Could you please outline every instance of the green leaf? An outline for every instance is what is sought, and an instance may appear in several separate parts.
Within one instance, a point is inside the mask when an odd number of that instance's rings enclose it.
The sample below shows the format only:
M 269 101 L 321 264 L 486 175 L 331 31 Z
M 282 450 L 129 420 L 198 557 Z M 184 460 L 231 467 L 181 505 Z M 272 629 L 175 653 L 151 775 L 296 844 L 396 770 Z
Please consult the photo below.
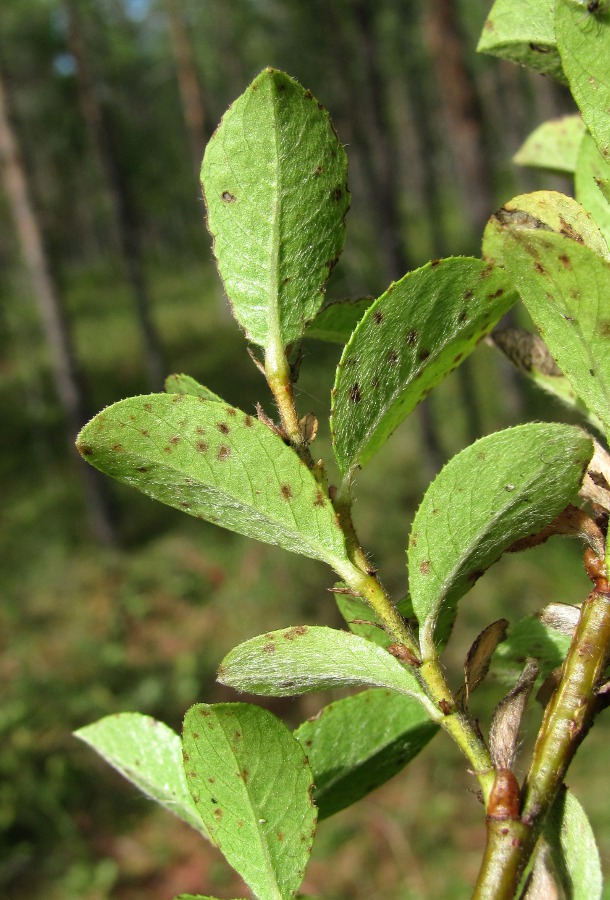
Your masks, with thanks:
M 610 244 L 610 205 L 607 198 L 604 194 L 604 186 L 610 182 L 610 162 L 602 158 L 591 135 L 585 134 L 579 152 L 575 177 L 576 196 L 579 202 L 585 207 L 599 227 L 605 238 L 607 244 Z
M 491 336 L 492 343 L 502 351 L 511 362 L 538 387 L 581 415 L 596 429 L 603 435 L 604 429 L 599 419 L 588 410 L 556 363 L 540 336 L 520 328 L 506 328 L 494 331 Z
M 108 716 L 75 732 L 75 736 L 90 746 L 111 765 L 149 797 L 159 803 L 209 839 L 209 834 L 192 800 L 184 775 L 182 761 L 182 743 L 180 737 L 166 725 L 148 716 L 135 713 L 121 713 Z
M 305 337 L 343 345 L 346 344 L 355 328 L 373 301 L 373 298 L 366 297 L 354 300 L 334 300 L 325 304 L 307 329 Z
M 531 228 L 512 228 L 507 233 L 504 245 L 504 263 L 511 275 L 533 320 L 550 352 L 583 402 L 603 423 L 607 434 L 610 427 L 610 313 L 608 309 L 608 297 L 610 293 L 610 263 L 585 246 L 566 236 Z
M 508 60 L 517 64 L 551 76 L 562 82 L 566 80 L 562 70 L 560 57 L 556 46 L 553 10 L 555 0 L 538 0 L 534 3 L 529 0 L 496 0 L 483 27 L 477 50 Z
M 222 402 L 222 398 L 217 395 L 206 387 L 202 385 L 190 376 L 183 374 L 172 374 L 165 379 L 165 391 L 169 394 L 184 394 L 199 397 L 210 400 Z
M 511 626 L 507 638 L 496 649 L 494 655 L 494 671 L 505 680 L 514 681 L 515 676 L 523 667 L 524 662 L 529 658 L 535 659 L 539 665 L 539 675 L 543 680 L 555 669 L 562 664 L 571 643 L 571 636 L 542 621 L 538 615 L 531 615 L 520 620 Z
M 339 610 L 350 630 L 354 634 L 361 636 L 385 649 L 396 640 L 388 634 L 383 627 L 380 619 L 372 608 L 364 599 L 349 594 L 335 593 L 335 599 Z M 405 597 L 395 605 L 402 618 L 408 619 L 413 617 L 413 611 L 409 596 Z M 340 590 L 344 586 L 339 585 Z
M 408 274 L 389 288 L 366 312 L 345 349 L 338 367 L 333 395 L 332 427 L 335 451 L 342 474 L 349 477 L 356 468 L 365 464 L 384 443 L 395 428 L 427 395 L 433 387 L 462 361 L 516 300 L 516 293 L 509 288 L 505 273 L 473 258 L 450 258 L 432 262 Z
M 558 796 L 549 813 L 544 826 L 543 835 L 549 847 L 556 872 L 568 900 L 598 900 L 602 897 L 603 880 L 600 856 L 590 823 L 580 803 L 568 789 L 562 787 Z
M 550 120 L 542 124 L 531 133 L 513 157 L 513 162 L 517 165 L 540 168 L 551 171 L 571 174 L 575 172 L 579 150 L 586 128 L 579 113 Z
M 587 211 L 572 198 L 554 191 L 539 191 L 515 197 L 507 203 L 491 217 L 486 227 L 483 238 L 483 256 L 499 265 L 504 265 L 504 243 L 506 232 L 515 229 L 551 231 L 556 232 L 588 246 L 600 256 L 608 258 L 610 254 L 605 240 L 597 225 Z
M 285 725 L 267 710 L 245 703 L 225 703 L 216 705 L 198 704 L 187 710 L 183 728 L 184 769 L 193 800 L 215 844 L 260 900 L 281 900 L 292 897 L 300 886 L 311 850 L 317 814 L 311 795 L 313 784 L 311 771 L 301 746 Z
M 577 492 L 593 452 L 593 441 L 582 430 L 567 425 L 532 423 L 502 431 L 480 439 L 453 458 L 441 471 L 427 491 L 414 519 L 408 550 L 410 592 L 414 609 L 420 623 L 420 639 L 425 656 L 431 654 L 437 622 L 444 633 L 454 620 L 458 601 L 514 541 L 534 534 L 561 512 Z
M 572 0 L 555 0 L 555 25 L 557 44 L 563 67 L 572 94 L 582 114 L 583 119 L 593 137 L 601 155 L 606 160 L 610 159 L 610 120 L 608 114 L 610 106 L 610 70 L 608 64 L 608 56 L 610 52 L 610 20 L 607 9 L 588 14 L 585 6 Z
M 99 414 L 81 431 L 77 441 L 78 449 L 91 464 L 102 471 L 164 503 L 247 536 L 340 566 L 347 559 L 343 536 L 336 519 L 332 505 L 309 470 L 280 438 L 258 420 L 228 405 L 186 395 L 159 394 L 132 398 L 115 404 Z
M 233 311 L 249 340 L 275 353 L 300 337 L 323 303 L 326 281 L 340 254 L 344 238 L 344 218 L 349 205 L 346 177 L 346 157 L 328 115 L 311 94 L 284 73 L 269 68 L 260 73 L 244 93 L 229 108 L 206 149 L 202 167 L 202 181 L 208 212 L 208 225 L 214 239 L 214 252 Z
M 413 674 L 382 648 L 359 636 L 332 628 L 302 625 L 258 636 L 237 646 L 223 660 L 218 670 L 218 681 L 239 690 L 261 695 L 288 696 L 340 687 L 367 685 L 389 688 L 398 692 L 423 698 L 422 690 Z
M 371 689 L 327 705 L 316 717 L 304 723 L 294 733 L 306 752 L 313 774 L 315 785 L 314 797 L 321 820 L 354 803 L 387 781 L 406 766 L 423 748 L 438 731 L 438 726 L 431 721 L 418 702 L 406 696 L 382 689 Z

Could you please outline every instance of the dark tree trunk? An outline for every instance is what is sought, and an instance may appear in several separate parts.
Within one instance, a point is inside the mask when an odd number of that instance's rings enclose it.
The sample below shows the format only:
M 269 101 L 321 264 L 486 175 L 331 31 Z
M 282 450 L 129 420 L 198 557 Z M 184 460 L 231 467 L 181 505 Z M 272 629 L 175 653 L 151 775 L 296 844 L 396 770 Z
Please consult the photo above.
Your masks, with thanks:
M 78 368 L 70 333 L 55 280 L 52 273 L 17 136 L 11 120 L 6 83 L 3 71 L 0 67 L 0 158 L 4 187 L 18 237 L 25 267 L 30 279 L 44 334 L 49 348 L 55 389 L 68 426 L 71 453 L 75 457 L 74 438 L 88 417 L 82 382 Z M 109 547 L 116 543 L 114 527 L 106 487 L 98 473 L 82 461 L 78 459 L 79 471 L 84 487 L 91 526 L 96 539 Z
M 184 119 L 188 135 L 191 155 L 195 172 L 198 176 L 206 143 L 205 134 L 205 103 L 195 63 L 193 48 L 183 15 L 181 0 L 165 0 L 172 47 Z

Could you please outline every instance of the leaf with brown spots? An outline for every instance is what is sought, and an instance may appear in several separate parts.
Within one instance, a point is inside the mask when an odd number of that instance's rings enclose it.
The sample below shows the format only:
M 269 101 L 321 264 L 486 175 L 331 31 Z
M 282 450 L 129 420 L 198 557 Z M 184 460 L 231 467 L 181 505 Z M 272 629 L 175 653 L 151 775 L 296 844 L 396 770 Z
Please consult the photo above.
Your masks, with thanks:
M 349 206 L 346 156 L 326 111 L 310 100 L 302 87 L 286 74 L 267 67 L 227 111 L 206 149 L 201 172 L 208 217 L 218 266 L 233 313 L 251 341 L 273 355 L 300 338 L 323 304 L 326 281 L 342 249 L 345 231 L 344 218 Z
M 607 326 L 610 315 L 608 300 L 610 296 L 610 262 L 566 235 L 522 227 L 512 227 L 506 231 L 503 255 L 504 263 L 545 343 L 556 362 L 585 406 L 602 421 L 607 435 L 610 431 L 610 337 Z
M 428 488 L 413 522 L 412 534 L 418 538 L 409 542 L 408 556 L 410 595 L 420 626 L 420 640 L 424 659 L 434 653 L 434 642 L 443 642 L 455 619 L 458 601 L 472 586 L 473 580 L 485 571 L 517 540 L 536 533 L 555 518 L 577 494 L 593 451 L 593 440 L 578 428 L 557 424 L 531 423 L 495 433 L 479 440 L 451 459 Z
M 189 709 L 184 719 L 183 740 L 185 757 L 184 772 L 195 806 L 213 841 L 258 898 L 289 898 L 295 895 L 302 881 L 311 849 L 318 811 L 310 799 L 313 786 L 312 774 L 302 747 L 286 726 L 269 711 L 247 703 L 223 703 L 214 705 L 198 704 Z
M 566 82 L 556 44 L 553 16 L 553 2 L 537 2 L 533 3 L 529 0 L 495 0 L 484 26 L 477 49 L 480 52 L 487 53 L 552 76 L 558 80 Z
M 133 398 L 117 403 L 92 420 L 81 432 L 77 444 L 90 463 L 102 471 L 156 499 L 196 517 L 212 521 L 228 529 L 328 562 L 334 568 L 349 565 L 344 540 L 331 503 L 310 471 L 280 437 L 259 421 L 224 403 L 203 399 L 199 396 L 159 394 Z
M 183 374 L 172 374 L 165 379 L 165 391 L 169 394 L 184 394 L 201 397 L 208 400 L 212 400 L 221 401 L 222 399 L 208 388 L 202 385 L 190 376 Z
M 183 770 L 181 738 L 165 724 L 147 716 L 136 713 L 118 713 L 104 718 L 75 732 L 75 736 L 90 746 L 107 762 L 146 795 L 180 818 L 209 840 L 210 836 L 191 797 Z
M 610 105 L 610 77 L 608 65 L 608 49 L 610 45 L 610 22 L 606 9 L 602 15 L 584 16 L 590 21 L 584 22 L 582 5 L 568 0 L 555 0 L 555 28 L 558 49 L 571 92 L 581 112 L 584 121 L 595 142 L 602 157 L 610 161 L 610 124 L 608 112 Z
M 267 696 L 290 696 L 309 692 L 353 685 L 368 685 L 386 687 L 404 694 L 422 698 L 422 691 L 414 675 L 381 647 L 357 635 L 326 627 L 310 626 L 289 629 L 255 637 L 236 647 L 223 659 L 218 671 L 218 681 L 242 691 Z M 275 648 L 271 654 L 268 650 L 270 644 Z
M 516 291 L 511 290 L 505 273 L 473 258 L 452 258 L 436 261 L 410 273 L 396 283 L 369 308 L 356 328 L 345 349 L 337 371 L 333 396 L 332 428 L 335 451 L 342 474 L 348 478 L 356 468 L 365 464 L 381 447 L 396 427 L 455 366 L 473 351 L 477 344 L 517 299 Z

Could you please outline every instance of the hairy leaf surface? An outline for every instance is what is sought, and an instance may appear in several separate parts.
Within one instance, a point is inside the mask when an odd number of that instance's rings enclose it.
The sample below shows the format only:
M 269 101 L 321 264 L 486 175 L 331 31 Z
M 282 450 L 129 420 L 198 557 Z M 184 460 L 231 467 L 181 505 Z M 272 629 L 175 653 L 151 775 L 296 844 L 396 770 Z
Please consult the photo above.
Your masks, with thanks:
M 571 174 L 575 172 L 581 143 L 586 130 L 583 120 L 579 114 L 572 114 L 559 117 L 545 122 L 536 128 L 527 138 L 513 157 L 513 162 L 518 165 L 539 168 L 552 171 Z
M 182 743 L 180 737 L 166 725 L 150 717 L 136 713 L 121 713 L 108 716 L 75 732 L 75 736 L 86 743 L 145 794 L 179 817 L 209 839 L 209 834 L 194 804 L 185 779 L 182 762 Z
M 315 718 L 304 723 L 295 731 L 295 736 L 302 745 L 311 766 L 315 785 L 314 798 L 321 818 L 325 818 L 354 803 L 384 783 L 405 767 L 424 747 L 438 731 L 438 726 L 431 721 L 419 703 L 412 698 L 382 689 L 371 689 L 335 702 L 324 708 Z
M 487 266 L 480 260 L 469 258 L 450 258 L 432 262 L 408 274 L 389 288 L 366 312 L 345 349 L 338 367 L 333 395 L 332 428 L 336 456 L 343 475 L 348 475 L 356 468 L 365 464 L 384 443 L 397 426 L 431 390 L 435 385 L 462 361 L 517 299 L 503 271 Z
M 344 241 L 344 217 L 350 202 L 346 178 L 346 156 L 327 114 L 311 94 L 282 72 L 266 68 L 230 107 L 206 149 L 202 167 L 202 182 L 219 270 L 234 313 L 250 341 L 276 352 L 300 337 L 323 303 L 325 282 L 339 255 Z
M 226 404 L 192 396 L 159 394 L 132 398 L 115 404 L 98 414 L 80 433 L 77 446 L 87 461 L 102 471 L 156 499 L 190 514 L 262 541 L 333 564 L 346 559 L 344 540 L 331 504 L 308 469 L 278 435 L 256 419 Z
M 550 352 L 583 402 L 603 422 L 607 435 L 610 424 L 610 262 L 566 235 L 525 228 L 513 228 L 508 231 L 504 243 L 504 264 L 511 275 L 529 312 Z
M 610 183 L 610 161 L 606 160 L 601 156 L 591 135 L 587 133 L 583 138 L 578 156 L 575 178 L 576 196 L 579 202 L 585 207 L 599 227 L 607 242 L 610 246 L 610 205 L 604 191 Z
M 284 900 L 293 896 L 300 886 L 311 850 L 317 814 L 311 795 L 313 784 L 311 770 L 301 746 L 285 725 L 270 712 L 254 705 L 241 703 L 223 703 L 214 705 L 198 704 L 190 708 L 185 716 L 183 734 L 185 774 L 195 805 L 213 841 L 260 900 Z
M 608 112 L 610 105 L 610 70 L 608 63 L 610 48 L 610 17 L 607 10 L 600 9 L 589 14 L 585 5 L 569 0 L 555 0 L 555 27 L 557 44 L 563 68 L 572 94 L 603 158 L 610 160 L 610 119 Z
M 582 430 L 567 425 L 532 423 L 502 431 L 480 439 L 453 458 L 441 471 L 427 491 L 414 519 L 408 550 L 410 592 L 414 609 L 420 624 L 420 640 L 430 653 L 437 622 L 444 633 L 455 617 L 457 602 L 514 541 L 536 532 L 561 512 L 577 492 L 593 452 L 593 442 Z
M 222 402 L 222 398 L 206 387 L 202 385 L 189 375 L 183 374 L 172 374 L 165 379 L 165 391 L 169 394 L 185 394 L 211 400 Z
M 422 691 L 413 674 L 382 648 L 359 636 L 332 628 L 301 625 L 255 637 L 239 645 L 228 653 L 218 669 L 218 681 L 239 690 L 261 695 L 287 696 L 333 688 L 363 685 L 383 687 L 422 698 Z
M 544 826 L 543 835 L 550 849 L 556 874 L 565 892 L 565 896 L 573 900 L 598 900 L 602 897 L 603 879 L 600 855 L 590 823 L 581 805 L 571 791 L 562 786 L 558 796 L 549 813 Z

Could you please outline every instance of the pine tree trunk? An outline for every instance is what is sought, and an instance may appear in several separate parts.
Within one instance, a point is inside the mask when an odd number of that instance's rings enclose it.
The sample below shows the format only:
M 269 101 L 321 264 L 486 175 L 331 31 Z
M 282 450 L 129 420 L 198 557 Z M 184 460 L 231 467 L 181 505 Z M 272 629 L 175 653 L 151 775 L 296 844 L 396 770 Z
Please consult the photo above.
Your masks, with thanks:
M 183 16 L 181 0 L 164 0 L 167 11 L 171 42 L 184 118 L 187 130 L 194 169 L 198 176 L 206 143 L 205 134 L 205 104 L 195 63 L 192 43 Z
M 0 68 L 0 160 L 4 187 L 20 244 L 24 264 L 31 282 L 44 334 L 49 348 L 55 389 L 68 426 L 71 453 L 75 456 L 74 441 L 76 434 L 88 418 L 83 389 L 68 325 L 62 306 L 61 298 L 52 274 L 18 141 L 11 119 L 8 105 L 9 101 L 4 74 Z M 117 543 L 106 487 L 98 473 L 82 461 L 78 459 L 79 471 L 84 487 L 91 527 L 96 539 L 109 547 Z

